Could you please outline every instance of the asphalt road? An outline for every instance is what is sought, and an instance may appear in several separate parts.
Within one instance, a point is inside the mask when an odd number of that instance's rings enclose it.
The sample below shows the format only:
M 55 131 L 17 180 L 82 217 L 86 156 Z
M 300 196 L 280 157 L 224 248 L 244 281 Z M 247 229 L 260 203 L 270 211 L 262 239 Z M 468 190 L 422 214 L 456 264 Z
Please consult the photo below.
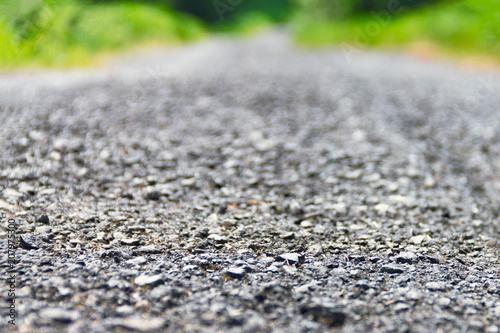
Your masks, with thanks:
M 436 61 L 422 61 L 403 54 L 360 52 L 346 58 L 340 49 L 306 50 L 294 49 L 282 33 L 271 33 L 247 40 L 216 38 L 186 47 L 123 58 L 102 69 L 0 74 L 0 174 L 2 222 L 1 280 L 2 310 L 1 331 L 38 332 L 220 332 L 498 332 L 500 327 L 499 221 L 500 179 L 500 74 L 479 72 Z M 9 235 L 19 241 L 9 251 Z

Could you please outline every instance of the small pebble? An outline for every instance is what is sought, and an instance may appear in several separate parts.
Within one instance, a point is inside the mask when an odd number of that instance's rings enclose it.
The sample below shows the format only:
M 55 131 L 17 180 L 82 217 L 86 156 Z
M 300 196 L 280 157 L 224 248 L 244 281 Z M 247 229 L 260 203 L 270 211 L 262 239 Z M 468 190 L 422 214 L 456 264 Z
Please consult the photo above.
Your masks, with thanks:
M 156 274 L 158 275 L 141 275 L 135 278 L 134 283 L 139 286 L 152 285 L 157 285 L 163 282 L 164 280 L 163 276 L 160 274 Z
M 230 267 L 229 269 L 228 267 L 227 274 L 230 276 L 236 278 L 241 278 L 245 276 L 246 274 L 246 270 L 242 267 Z

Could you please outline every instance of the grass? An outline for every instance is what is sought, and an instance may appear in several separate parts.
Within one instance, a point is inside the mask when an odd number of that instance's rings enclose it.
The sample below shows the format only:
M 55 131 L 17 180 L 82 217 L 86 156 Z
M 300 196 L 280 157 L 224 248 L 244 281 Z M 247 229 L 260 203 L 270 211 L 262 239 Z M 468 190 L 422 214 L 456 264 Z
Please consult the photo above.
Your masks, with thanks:
M 93 62 L 96 54 L 113 50 L 123 50 L 135 44 L 150 42 L 177 43 L 197 39 L 206 33 L 205 27 L 195 19 L 156 6 L 137 3 L 116 3 L 93 5 L 70 0 L 60 0 L 56 3 L 47 1 L 38 2 L 32 10 L 18 15 L 0 16 L 0 67 L 7 68 L 25 66 L 64 66 L 87 65 Z
M 500 58 L 500 2 L 491 0 L 448 2 L 429 5 L 412 11 L 396 13 L 378 20 L 372 14 L 358 15 L 343 20 L 333 21 L 317 21 L 298 16 L 293 20 L 293 29 L 295 38 L 298 43 L 311 46 L 345 43 L 357 49 L 363 49 L 369 47 L 399 47 L 419 43 L 432 44 L 436 48 L 448 53 L 459 54 L 483 54 Z

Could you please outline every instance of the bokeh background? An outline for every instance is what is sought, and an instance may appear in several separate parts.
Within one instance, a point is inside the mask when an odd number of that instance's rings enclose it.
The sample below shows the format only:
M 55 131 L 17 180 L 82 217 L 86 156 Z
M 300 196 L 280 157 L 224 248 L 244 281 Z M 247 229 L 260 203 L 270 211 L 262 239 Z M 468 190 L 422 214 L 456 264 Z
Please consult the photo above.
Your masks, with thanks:
M 0 0 L 0 68 L 24 66 L 65 66 L 93 64 L 102 54 L 160 44 L 177 44 L 196 40 L 214 33 L 232 33 L 246 35 L 277 24 L 286 25 L 296 43 L 308 46 L 319 46 L 337 44 L 341 47 L 361 50 L 370 47 L 413 48 L 431 52 L 443 52 L 456 55 L 477 54 L 500 59 L 500 0 L 466 0 L 462 1 L 438 0 L 156 0 L 134 1 L 112 0 Z

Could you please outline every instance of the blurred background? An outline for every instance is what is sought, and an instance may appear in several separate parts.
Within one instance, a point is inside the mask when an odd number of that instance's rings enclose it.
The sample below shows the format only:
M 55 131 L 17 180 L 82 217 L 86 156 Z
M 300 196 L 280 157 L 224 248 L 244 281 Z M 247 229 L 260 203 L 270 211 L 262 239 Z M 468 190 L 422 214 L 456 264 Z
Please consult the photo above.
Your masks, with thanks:
M 197 40 L 213 33 L 232 33 L 246 35 L 274 25 L 287 25 L 292 37 L 298 44 L 316 47 L 337 44 L 344 48 L 360 50 L 370 47 L 409 48 L 429 52 L 447 53 L 453 55 L 476 54 L 496 58 L 500 58 L 500 0 L 467 0 L 461 1 L 439 0 L 154 0 L 134 1 L 112 0 L 0 0 L 0 68 L 26 66 L 68 66 L 93 64 L 103 54 L 154 45 L 177 44 Z

